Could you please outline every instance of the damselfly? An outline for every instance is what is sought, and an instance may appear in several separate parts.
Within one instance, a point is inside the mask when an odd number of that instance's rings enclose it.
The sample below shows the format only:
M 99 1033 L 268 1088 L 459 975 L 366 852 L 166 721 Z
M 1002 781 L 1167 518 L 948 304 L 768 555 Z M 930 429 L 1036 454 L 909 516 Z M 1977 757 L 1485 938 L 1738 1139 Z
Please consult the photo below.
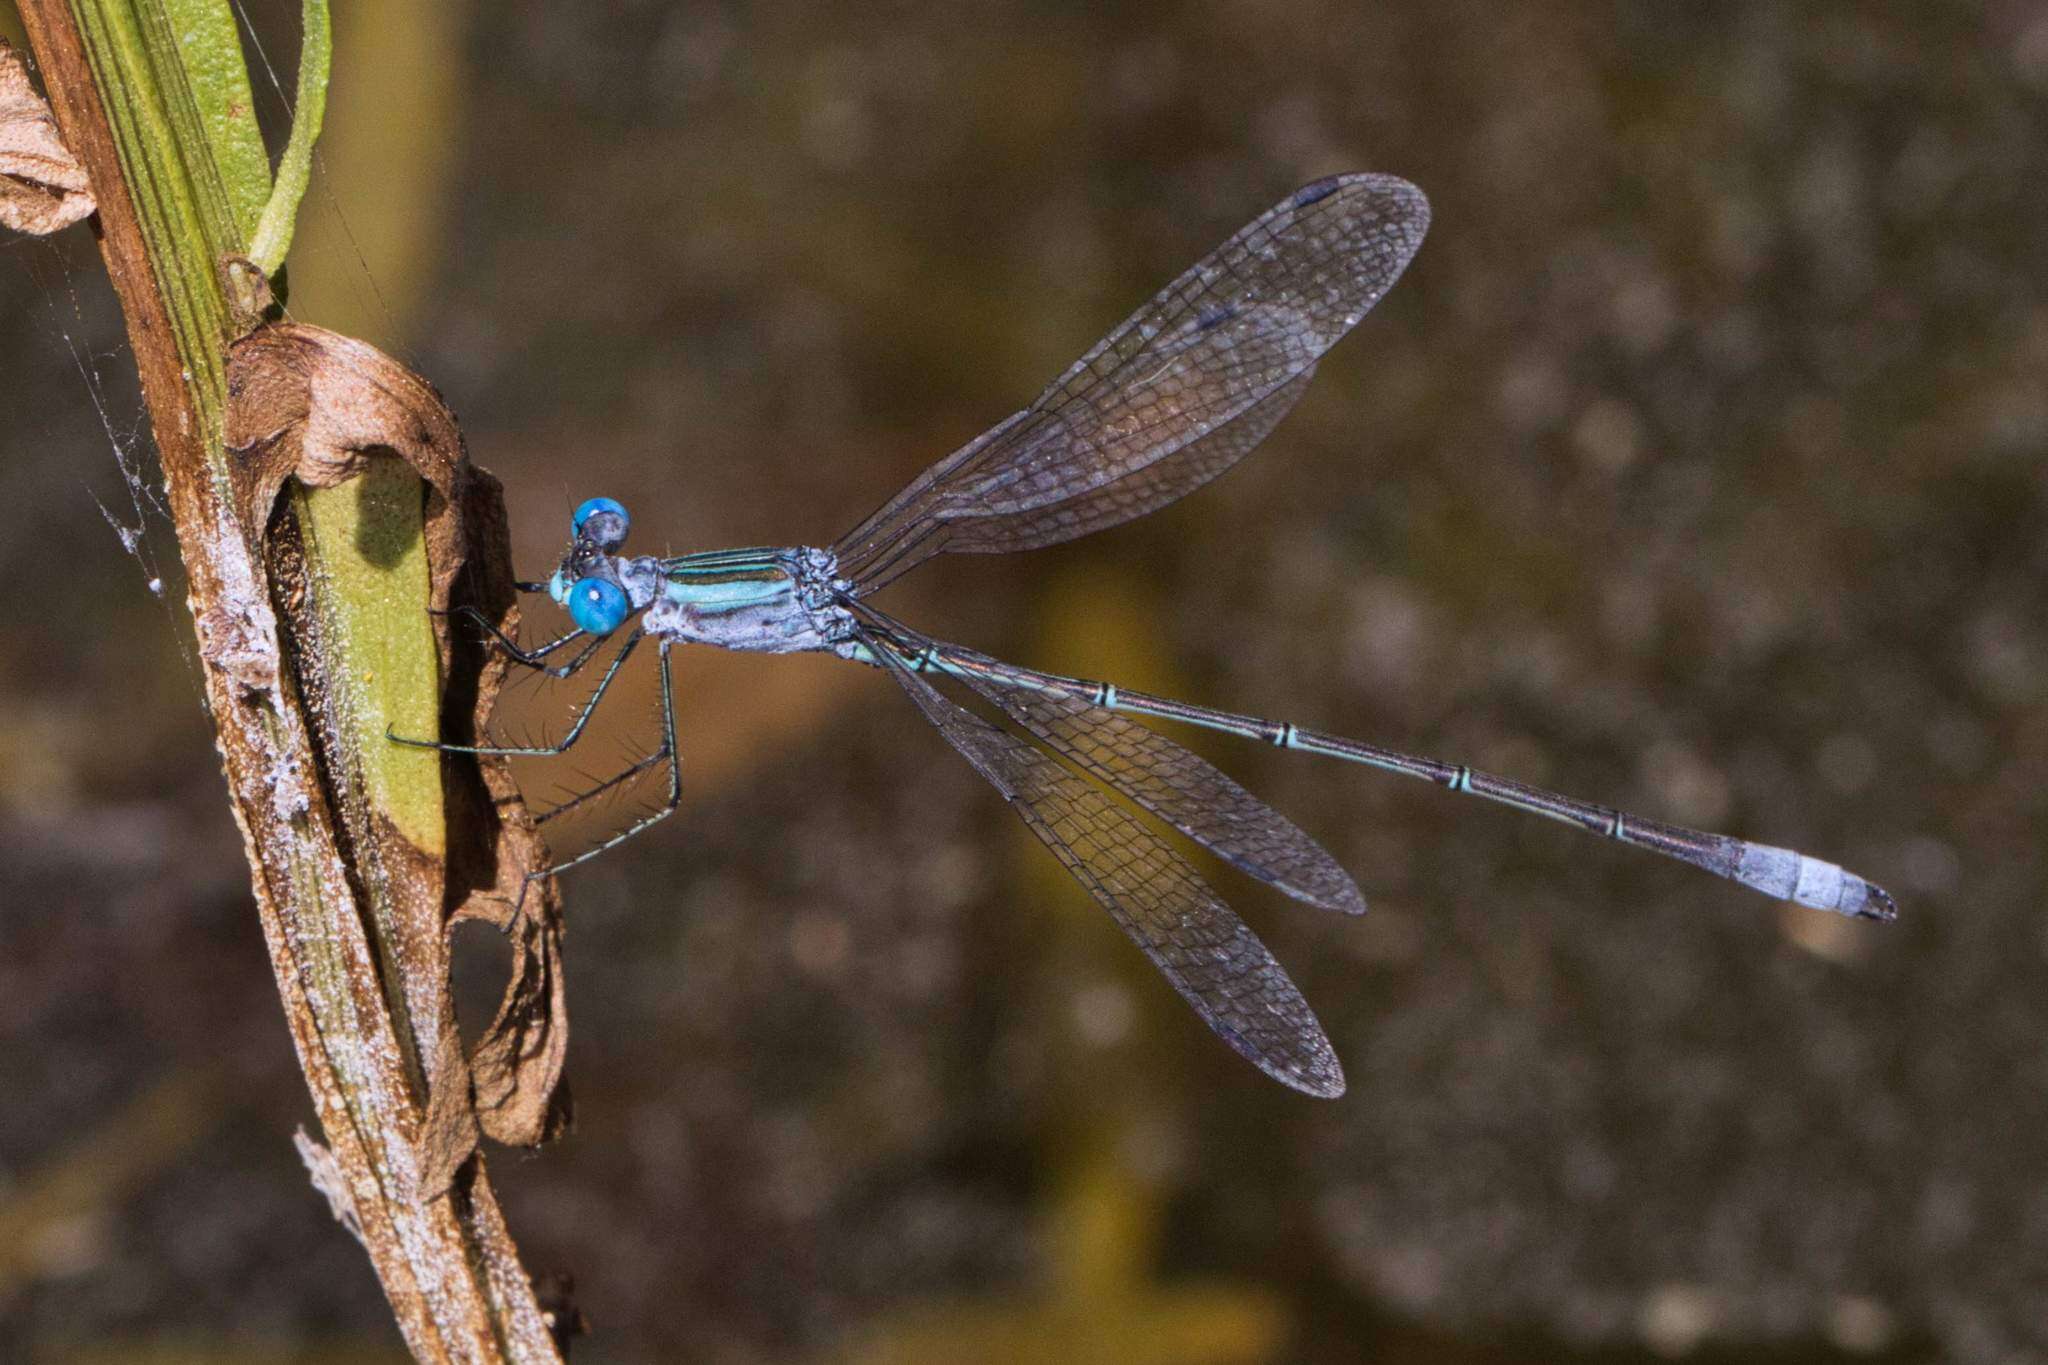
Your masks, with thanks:
M 662 558 L 622 556 L 630 521 L 620 502 L 595 497 L 574 511 L 571 543 L 549 581 L 520 585 L 565 607 L 576 628 L 531 650 L 497 635 L 514 660 L 562 678 L 580 670 L 631 621 L 561 742 L 545 747 L 434 746 L 484 754 L 559 754 L 575 744 L 627 658 L 644 639 L 655 640 L 660 660 L 661 743 L 647 756 L 569 805 L 665 767 L 667 792 L 659 807 L 546 876 L 600 853 L 673 811 L 681 789 L 667 651 L 681 642 L 768 653 L 823 651 L 886 671 L 940 734 L 984 776 L 1219 1036 L 1274 1079 L 1316 1096 L 1341 1094 L 1343 1072 L 1313 1012 L 1267 949 L 1178 852 L 1112 792 L 1254 877 L 1310 904 L 1355 915 L 1365 908 L 1356 884 L 1312 838 L 1209 763 L 1128 717 L 1175 721 L 1428 780 L 1692 864 L 1777 898 L 1871 920 L 1895 916 L 1886 892 L 1836 865 L 1797 852 L 1663 823 L 1477 771 L 1297 727 L 1011 665 L 919 633 L 877 610 L 870 595 L 938 553 L 1000 553 L 1048 546 L 1145 515 L 1196 489 L 1242 459 L 1301 397 L 1322 354 L 1357 323 L 1395 282 L 1423 240 L 1430 208 L 1417 187 L 1388 175 L 1347 175 L 1309 184 L 1236 233 L 1107 335 L 1030 405 L 936 464 L 830 548 L 751 548 Z M 1013 729 L 948 699 L 932 679 L 958 686 Z

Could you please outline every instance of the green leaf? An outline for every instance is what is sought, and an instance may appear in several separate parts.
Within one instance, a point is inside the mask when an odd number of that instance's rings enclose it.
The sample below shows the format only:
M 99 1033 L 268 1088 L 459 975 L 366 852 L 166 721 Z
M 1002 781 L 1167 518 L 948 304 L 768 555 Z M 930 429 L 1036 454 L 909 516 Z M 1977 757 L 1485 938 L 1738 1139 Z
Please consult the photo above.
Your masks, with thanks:
M 251 234 L 248 255 L 266 275 L 274 275 L 282 265 L 291 242 L 297 211 L 310 177 L 312 152 L 323 122 L 331 64 L 331 34 L 327 0 L 304 0 L 302 15 L 302 42 L 294 120 L 289 140 L 278 167 L 275 186 L 263 208 L 256 230 Z
M 167 44 L 183 68 L 190 109 L 173 113 L 179 122 L 189 121 L 211 151 L 221 193 L 238 241 L 248 241 L 271 194 L 271 170 L 255 112 L 251 86 L 233 10 L 227 0 L 163 0 L 159 11 L 166 31 L 152 36 Z M 165 82 L 166 90 L 179 89 L 175 83 Z

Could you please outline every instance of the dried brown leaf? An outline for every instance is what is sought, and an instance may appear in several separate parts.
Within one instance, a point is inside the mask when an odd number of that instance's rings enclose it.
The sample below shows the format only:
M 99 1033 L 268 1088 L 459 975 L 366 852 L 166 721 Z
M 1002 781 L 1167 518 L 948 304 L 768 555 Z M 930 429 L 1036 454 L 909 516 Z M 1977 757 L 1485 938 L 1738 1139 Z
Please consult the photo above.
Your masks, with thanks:
M 350 479 L 375 453 L 396 452 L 431 485 L 424 533 L 442 667 L 444 724 L 481 734 L 507 670 L 503 655 L 447 611 L 471 605 L 509 635 L 519 627 L 501 489 L 492 476 L 467 463 L 458 427 L 430 383 L 369 344 L 309 325 L 283 323 L 257 328 L 230 349 L 226 430 L 235 498 L 247 526 L 266 526 L 286 477 L 325 487 Z M 431 1012 L 450 1026 L 426 1048 L 429 1097 L 421 1163 L 428 1195 L 447 1187 L 473 1147 L 477 1128 L 496 1141 L 530 1147 L 563 1132 L 570 1116 L 563 1072 L 567 1041 L 560 904 L 552 883 L 527 883 L 548 857 L 503 759 L 447 755 L 443 764 L 443 797 L 448 828 L 447 865 L 433 867 L 437 942 L 405 957 L 435 967 L 441 1007 Z M 452 1009 L 446 1007 L 447 930 L 469 917 L 490 922 L 513 939 L 514 967 L 496 1016 L 466 1058 L 452 1044 Z M 423 889 L 428 873 L 395 830 L 382 826 L 376 837 L 391 844 L 385 866 L 405 869 L 404 880 Z
M 0 38 L 0 225 L 31 235 L 49 235 L 93 213 L 96 207 L 85 171 L 62 140 L 47 104 L 31 85 L 24 56 Z
M 430 1198 L 449 1189 L 478 1144 L 479 1124 L 473 1104 L 461 1040 L 452 1025 L 442 1030 L 435 1040 L 435 1054 L 428 1062 L 428 1100 L 418 1139 L 420 1154 L 419 1176 L 422 1193 Z
M 452 500 L 465 459 L 459 428 L 431 384 L 373 345 L 317 327 L 283 322 L 259 328 L 238 339 L 230 348 L 225 443 L 232 456 L 235 493 L 245 524 L 264 527 L 284 478 L 294 476 L 310 487 L 331 487 L 361 473 L 370 455 L 388 450 L 406 459 L 445 501 Z M 452 507 L 430 508 L 430 514 L 453 515 Z
M 448 873 L 453 920 L 476 919 L 492 924 L 512 938 L 513 966 L 498 1012 L 470 1053 L 478 1117 L 487 1136 L 506 1145 L 534 1146 L 565 1133 L 573 1117 L 564 1073 L 568 1037 L 561 903 L 553 880 L 528 882 L 529 874 L 547 865 L 550 857 L 503 758 L 485 757 L 476 770 L 481 782 L 446 785 L 450 828 L 476 830 L 479 837 L 449 840 Z M 516 638 L 518 622 L 502 488 L 489 473 L 468 465 L 462 562 L 468 566 L 459 600 L 445 591 L 430 537 L 430 561 L 436 565 L 436 604 L 441 607 L 457 601 L 478 607 L 500 630 Z M 469 734 L 482 735 L 508 668 L 505 656 L 475 632 L 444 629 L 445 715 L 470 717 Z

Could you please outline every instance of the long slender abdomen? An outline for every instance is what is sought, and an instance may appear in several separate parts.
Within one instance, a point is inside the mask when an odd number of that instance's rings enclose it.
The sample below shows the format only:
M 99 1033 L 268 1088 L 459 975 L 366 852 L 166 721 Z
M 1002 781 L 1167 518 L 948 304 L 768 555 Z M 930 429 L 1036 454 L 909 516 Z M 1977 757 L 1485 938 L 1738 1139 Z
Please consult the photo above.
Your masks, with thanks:
M 1896 918 L 1896 904 L 1881 888 L 1831 862 L 1789 850 L 1654 820 L 1470 768 L 1299 727 L 1291 723 L 1234 713 L 1119 688 L 1112 683 L 1083 680 L 1003 664 L 1006 680 L 1026 683 L 1034 677 L 1109 710 L 1195 725 L 1301 752 L 1325 755 L 1412 777 L 1572 825 L 1592 834 L 1681 861 L 1776 898 L 1854 917 L 1884 920 Z M 928 642 L 921 648 L 903 652 L 913 670 L 977 671 L 981 664 Z
M 1109 684 L 1077 683 L 1092 690 L 1096 705 L 1202 726 L 1268 742 L 1279 747 L 1338 758 L 1414 777 L 1572 825 L 1590 833 L 1677 859 L 1779 899 L 1854 917 L 1887 920 L 1897 917 L 1895 901 L 1879 887 L 1833 863 L 1789 850 L 1631 815 L 1619 810 L 1475 770 L 1270 720 L 1224 712 L 1115 688 Z

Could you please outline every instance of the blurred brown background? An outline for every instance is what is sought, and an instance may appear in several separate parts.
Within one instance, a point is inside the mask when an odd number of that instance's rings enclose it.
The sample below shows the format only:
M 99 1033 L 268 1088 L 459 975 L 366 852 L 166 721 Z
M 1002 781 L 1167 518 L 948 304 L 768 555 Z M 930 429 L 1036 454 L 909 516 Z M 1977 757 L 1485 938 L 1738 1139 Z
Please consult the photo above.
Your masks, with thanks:
M 385 344 L 439 384 L 510 496 L 521 563 L 544 574 L 582 497 L 628 499 L 641 550 L 828 541 L 928 462 L 1015 408 L 1143 297 L 1294 185 L 1340 169 L 1399 172 L 1431 194 L 1437 219 L 1418 262 L 1259 455 L 1209 491 L 1139 524 L 1035 556 L 933 563 L 888 599 L 918 626 L 1018 660 L 1318 725 L 1832 857 L 1891 886 L 1905 910 L 1895 927 L 1855 926 L 1527 818 L 1342 765 L 1192 741 L 1329 843 L 1374 905 L 1351 924 L 1219 876 L 1321 1013 L 1352 1080 L 1336 1104 L 1284 1092 L 1218 1044 L 883 679 L 827 659 L 679 658 L 688 804 L 671 822 L 568 879 L 576 1135 L 534 1158 L 497 1154 L 498 1185 L 535 1275 L 573 1274 L 593 1360 L 1799 1360 L 2048 1360 L 2048 922 L 2043 922 L 2048 402 L 2048 5 L 1792 4 L 741 5 L 546 3 L 437 8 L 379 0 L 342 7 L 324 163 L 292 261 L 295 313 Z M 127 354 L 88 238 L 0 243 L 0 574 L 13 588 L 0 663 L 0 1358 L 385 1360 L 399 1349 L 365 1260 L 305 1181 L 288 1136 L 311 1119 L 269 980 L 172 581 L 161 604 L 102 512 L 133 519 L 115 450 L 145 454 Z M 289 90 L 297 6 L 265 2 L 250 17 Z M 464 940 L 469 1015 L 488 999 L 492 944 Z M 169 528 L 151 518 L 139 550 L 175 575 Z

